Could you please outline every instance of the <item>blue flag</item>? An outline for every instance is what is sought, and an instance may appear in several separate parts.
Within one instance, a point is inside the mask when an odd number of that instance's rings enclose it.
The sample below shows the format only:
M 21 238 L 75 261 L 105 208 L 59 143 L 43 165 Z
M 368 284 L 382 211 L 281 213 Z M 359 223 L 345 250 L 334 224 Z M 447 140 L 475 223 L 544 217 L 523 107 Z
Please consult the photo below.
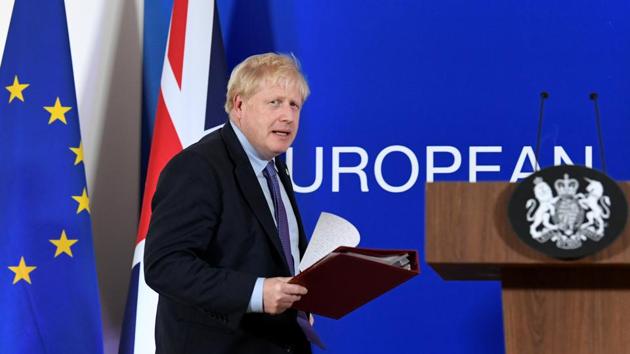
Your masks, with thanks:
M 85 354 L 102 353 L 102 332 L 91 230 L 89 197 L 87 191 L 70 50 L 63 0 L 17 0 L 14 6 L 2 62 L 0 66 L 0 315 L 0 353 L 34 354 L 43 353 Z

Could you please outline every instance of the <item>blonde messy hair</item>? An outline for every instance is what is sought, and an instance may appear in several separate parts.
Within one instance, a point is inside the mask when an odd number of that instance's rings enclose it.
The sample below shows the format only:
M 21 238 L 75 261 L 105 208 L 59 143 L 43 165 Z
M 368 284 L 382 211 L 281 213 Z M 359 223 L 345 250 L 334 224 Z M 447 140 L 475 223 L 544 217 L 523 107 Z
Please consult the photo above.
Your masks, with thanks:
M 228 83 L 225 106 L 225 110 L 229 115 L 233 108 L 234 98 L 238 95 L 246 99 L 254 95 L 258 92 L 260 84 L 265 80 L 268 80 L 274 84 L 285 87 L 291 85 L 295 85 L 298 89 L 302 98 L 302 104 L 310 93 L 308 85 L 303 75 L 300 70 L 300 66 L 297 59 L 293 54 L 289 55 L 272 53 L 263 53 L 265 54 L 254 55 L 249 57 L 235 67 L 232 72 Z

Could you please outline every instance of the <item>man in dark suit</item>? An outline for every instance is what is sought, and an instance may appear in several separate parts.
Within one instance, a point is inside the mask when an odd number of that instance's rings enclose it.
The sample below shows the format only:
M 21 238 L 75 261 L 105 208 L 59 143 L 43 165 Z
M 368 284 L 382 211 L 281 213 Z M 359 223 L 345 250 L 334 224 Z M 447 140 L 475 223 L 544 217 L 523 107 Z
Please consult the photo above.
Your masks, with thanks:
M 173 158 L 162 172 L 152 203 L 153 212 L 148 233 L 144 258 L 146 283 L 160 294 L 155 329 L 157 353 L 181 354 L 190 353 L 237 354 L 311 353 L 309 340 L 314 341 L 311 327 L 304 313 L 289 308 L 307 292 L 305 288 L 288 282 L 295 273 L 307 243 L 286 166 L 277 156 L 285 152 L 294 140 L 298 129 L 300 110 L 310 91 L 294 57 L 269 53 L 250 57 L 235 68 L 229 80 L 226 107 L 230 119 L 222 128 L 208 135 Z

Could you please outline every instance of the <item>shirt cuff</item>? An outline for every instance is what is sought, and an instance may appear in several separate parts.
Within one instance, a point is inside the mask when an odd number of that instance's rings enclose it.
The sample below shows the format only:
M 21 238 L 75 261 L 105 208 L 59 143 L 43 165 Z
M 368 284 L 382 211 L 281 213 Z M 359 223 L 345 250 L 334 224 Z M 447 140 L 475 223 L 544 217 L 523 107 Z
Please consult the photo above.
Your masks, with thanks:
M 265 278 L 257 278 L 255 285 L 253 289 L 249 303 L 247 309 L 248 313 L 256 312 L 260 313 L 264 312 L 263 305 L 263 286 Z

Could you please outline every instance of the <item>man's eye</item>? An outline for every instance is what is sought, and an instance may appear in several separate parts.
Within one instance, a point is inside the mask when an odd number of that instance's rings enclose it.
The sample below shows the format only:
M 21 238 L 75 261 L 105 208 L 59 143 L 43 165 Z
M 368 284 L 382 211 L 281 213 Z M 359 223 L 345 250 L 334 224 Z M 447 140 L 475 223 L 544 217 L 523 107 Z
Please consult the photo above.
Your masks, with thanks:
M 277 105 L 279 104 L 279 100 L 271 100 L 269 103 L 273 105 Z

